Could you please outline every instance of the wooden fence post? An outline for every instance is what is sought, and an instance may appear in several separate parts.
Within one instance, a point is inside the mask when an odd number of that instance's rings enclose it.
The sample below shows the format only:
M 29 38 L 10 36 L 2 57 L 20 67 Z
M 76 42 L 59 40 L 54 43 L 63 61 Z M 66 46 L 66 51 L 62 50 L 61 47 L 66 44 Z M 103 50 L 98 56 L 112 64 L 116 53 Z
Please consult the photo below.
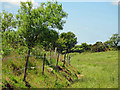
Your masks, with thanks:
M 44 54 L 43 63 L 43 68 L 42 75 L 44 75 L 44 64 L 46 57 L 46 53 Z
M 51 64 L 51 47 L 50 49 L 50 54 L 49 59 Z
M 29 59 L 30 53 L 30 49 L 29 49 L 26 62 L 25 69 L 25 71 L 23 81 L 25 81 L 26 77 L 27 67 Z
M 69 55 L 69 65 L 70 63 L 71 55 L 70 57 Z
M 69 54 L 68 52 L 66 58 L 67 56 L 67 62 L 70 62 L 68 61 L 69 59 Z
M 59 54 L 58 52 L 58 54 L 56 66 L 57 67 L 58 66 Z
M 56 46 L 55 49 L 55 55 L 56 57 L 57 48 Z
M 69 58 L 69 54 L 67 54 L 67 61 Z
M 64 58 L 63 67 L 65 67 L 65 64 L 66 54 L 65 52 Z

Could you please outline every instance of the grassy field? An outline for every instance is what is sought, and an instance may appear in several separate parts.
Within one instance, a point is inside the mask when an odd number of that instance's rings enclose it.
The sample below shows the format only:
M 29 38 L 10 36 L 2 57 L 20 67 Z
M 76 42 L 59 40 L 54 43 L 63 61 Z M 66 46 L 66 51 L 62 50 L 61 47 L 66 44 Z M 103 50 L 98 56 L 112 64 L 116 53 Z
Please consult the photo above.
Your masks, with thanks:
M 42 75 L 42 71 L 43 59 L 41 58 L 30 57 L 28 65 L 27 75 L 26 77 L 26 81 L 23 81 L 24 73 L 24 69 L 23 69 L 25 65 L 26 59 L 25 57 L 17 58 L 12 58 L 14 57 L 18 57 L 20 56 L 15 53 L 13 53 L 5 57 L 2 61 L 2 87 L 5 88 L 61 88 L 66 87 L 78 79 L 76 75 L 78 74 L 78 71 L 70 65 L 66 63 L 65 67 L 61 67 L 63 66 L 63 62 L 60 60 L 58 63 L 59 68 L 56 68 L 56 57 L 53 57 L 51 58 L 52 62 L 49 61 L 49 54 L 50 53 L 46 52 L 47 53 L 45 62 L 44 75 Z M 62 55 L 60 55 L 60 58 L 63 59 Z M 54 69 L 52 71 L 48 70 L 50 69 Z M 31 67 L 36 67 L 34 68 L 29 68 Z M 7 58 L 11 58 L 12 59 L 7 59 Z M 53 52 L 52 55 L 54 55 Z
M 61 67 L 61 70 L 57 71 L 54 64 L 56 64 L 56 58 L 54 58 L 53 56 L 51 64 L 49 61 L 49 53 L 47 53 L 47 57 L 45 65 L 53 65 L 51 66 L 45 67 L 45 73 L 46 74 L 42 75 L 42 67 L 40 67 L 37 66 L 42 66 L 43 60 L 38 58 L 30 57 L 29 63 L 28 66 L 30 67 L 38 67 L 38 68 L 33 69 L 29 68 L 28 69 L 27 73 L 26 82 L 23 81 L 24 71 L 24 69 L 20 71 L 16 72 L 16 70 L 21 70 L 19 69 L 24 68 L 26 59 L 24 57 L 11 59 L 7 60 L 3 60 L 2 65 L 2 72 L 8 74 L 3 74 L 2 77 L 2 87 L 4 88 L 8 87 L 19 88 L 17 87 L 26 88 L 64 88 L 88 88 L 117 88 L 118 86 L 118 52 L 116 51 L 111 51 L 107 52 L 91 53 L 80 53 L 82 54 L 76 53 L 71 53 L 71 64 L 70 66 L 67 62 L 64 69 L 62 66 L 64 64 L 60 60 L 58 65 Z M 6 58 L 10 58 L 20 56 L 12 52 L 12 54 L 11 55 L 4 57 Z M 76 75 L 85 75 L 81 78 L 83 79 L 78 79 Z M 53 68 L 53 72 L 49 72 L 48 68 Z M 60 57 L 62 61 L 63 59 L 62 55 L 61 54 Z M 12 72 L 13 73 L 8 73 L 8 72 Z
M 75 67 L 76 68 L 80 71 L 83 76 L 84 74 L 83 78 L 75 82 L 71 85 L 68 87 L 77 88 L 117 88 L 118 86 L 118 51 L 110 51 L 108 52 L 89 53 L 85 53 L 77 54 L 79 53 L 75 54 L 71 54 L 72 56 L 71 61 L 71 65 Z

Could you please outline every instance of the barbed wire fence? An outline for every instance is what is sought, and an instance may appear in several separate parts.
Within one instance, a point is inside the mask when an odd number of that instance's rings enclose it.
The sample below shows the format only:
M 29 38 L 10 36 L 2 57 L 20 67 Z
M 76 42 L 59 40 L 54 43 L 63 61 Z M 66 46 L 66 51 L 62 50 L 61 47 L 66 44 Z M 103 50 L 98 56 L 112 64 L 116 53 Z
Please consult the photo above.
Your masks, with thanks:
M 42 71 L 42 75 L 44 75 L 44 67 L 46 67 L 56 65 L 57 68 L 60 58 L 59 60 L 60 57 L 58 56 L 60 56 L 58 52 L 58 55 L 55 55 L 51 56 L 51 52 L 50 51 L 50 55 L 46 57 L 46 53 L 44 53 L 44 56 L 40 56 L 28 55 L 24 55 L 17 57 L 5 58 L 1 60 L 3 61 L 4 60 L 8 60 L 13 59 L 25 57 L 29 56 L 30 57 L 37 57 L 43 59 L 43 65 L 42 66 L 28 67 L 28 66 L 24 68 L 19 69 L 14 71 L 5 73 L 1 73 L 0 75 L 4 75 L 13 73 L 24 70 L 27 68 L 28 69 L 29 68 L 33 69 L 38 68 L 42 68 L 43 70 Z M 49 58 L 50 63 L 51 61 L 51 57 L 56 57 L 56 63 L 54 64 L 48 65 L 44 65 L 45 59 L 48 58 Z M 66 53 L 64 56 L 64 60 L 62 60 L 63 62 L 63 66 L 65 65 L 65 61 L 66 62 L 70 64 L 70 62 L 71 56 L 67 57 L 67 60 L 66 57 Z M 25 74 L 25 73 L 24 72 L 24 74 Z

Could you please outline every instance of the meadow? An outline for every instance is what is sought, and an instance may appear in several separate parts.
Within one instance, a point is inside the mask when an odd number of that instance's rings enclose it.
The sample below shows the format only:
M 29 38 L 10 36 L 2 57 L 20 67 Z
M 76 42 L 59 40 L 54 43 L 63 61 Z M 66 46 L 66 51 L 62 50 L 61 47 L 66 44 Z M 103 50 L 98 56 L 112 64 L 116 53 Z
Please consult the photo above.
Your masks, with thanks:
M 24 73 L 24 69 L 25 65 L 26 57 L 14 58 L 15 57 L 19 57 L 19 55 L 14 52 L 9 55 L 4 57 L 3 61 L 2 62 L 2 88 L 9 88 L 7 89 L 16 88 L 61 88 L 65 87 L 64 88 L 68 86 L 72 83 L 78 79 L 76 75 L 81 72 L 78 71 L 73 67 L 67 63 L 66 63 L 64 68 L 63 66 L 63 61 L 62 63 L 63 58 L 61 54 L 59 59 L 58 66 L 56 66 L 56 62 L 57 56 L 51 57 L 51 61 L 50 63 L 49 56 L 49 52 L 46 52 L 47 56 L 45 61 L 44 74 L 45 75 L 42 75 L 43 65 L 43 59 L 39 57 L 35 57 L 37 58 L 31 56 L 29 60 L 27 74 L 26 79 L 27 80 L 23 81 Z M 54 55 L 54 52 L 51 52 L 52 56 Z
M 65 30 L 64 25 L 69 14 L 69 17 L 74 19 L 71 15 L 71 13 L 65 12 L 62 6 L 62 3 L 58 3 L 57 1 L 48 1 L 45 3 L 40 3 L 40 5 L 34 8 L 34 4 L 31 0 L 26 2 L 21 2 L 19 8 L 16 8 L 17 11 L 10 11 L 6 10 L 1 11 L 0 16 L 0 26 L 1 30 L 0 35 L 2 39 L 1 42 L 2 50 L 1 48 L 2 62 L 2 72 L 0 69 L 0 80 L 2 80 L 2 83 L 0 83 L 0 87 L 2 84 L 2 88 L 6 88 L 10 89 L 17 88 L 70 88 L 118 88 L 118 52 L 113 50 L 118 50 L 118 43 L 120 39 L 118 34 L 115 34 L 106 41 L 104 42 L 96 40 L 93 40 L 98 42 L 94 44 L 81 43 L 81 45 L 75 45 L 80 42 L 76 34 L 71 31 L 75 31 L 75 27 L 68 32 L 64 31 Z M 63 30 L 63 32 L 59 34 L 59 30 Z M 69 55 L 71 55 L 71 61 L 69 58 Z M 70 53 L 71 52 L 80 52 L 78 53 Z M 64 61 L 67 56 L 68 60 Z M 65 53 L 69 53 L 66 57 Z M 67 62 L 70 60 L 72 63 Z M 85 42 L 83 36 L 83 42 Z M 90 53 L 94 51 L 96 53 Z M 70 22 L 74 22 L 69 20 L 68 20 Z M 78 34 L 78 30 L 76 33 Z M 80 21 L 82 20 L 77 20 Z
M 61 68 L 63 70 L 56 71 L 55 65 L 53 65 L 53 64 L 56 64 L 56 58 L 53 57 L 51 63 L 49 63 L 49 57 L 47 57 L 47 62 L 44 64 L 47 65 L 52 65 L 52 66 L 45 67 L 45 73 L 44 75 L 40 74 L 42 73 L 42 67 L 40 67 L 38 66 L 42 66 L 42 62 L 43 60 L 39 58 L 30 57 L 28 67 L 37 67 L 37 68 L 34 69 L 28 68 L 26 82 L 23 81 L 24 72 L 24 68 L 22 71 L 16 71 L 19 70 L 25 66 L 25 60 L 27 60 L 23 57 L 14 59 L 7 60 L 3 60 L 2 65 L 2 72 L 8 74 L 3 74 L 2 77 L 2 87 L 4 88 L 8 87 L 9 88 L 19 88 L 17 87 L 26 88 L 69 88 L 117 88 L 118 86 L 118 51 L 108 51 L 106 52 L 100 52 L 92 53 L 88 52 L 80 53 L 70 53 L 71 57 L 70 66 L 66 61 L 66 63 L 65 67 L 62 67 L 63 63 L 63 62 L 60 61 L 63 60 L 63 56 L 65 55 L 60 55 L 60 59 L 61 58 L 58 64 Z M 17 57 L 18 55 L 14 53 L 11 54 L 11 55 L 5 57 L 5 58 L 14 57 L 12 56 Z M 48 68 L 53 68 L 53 72 L 49 72 Z M 84 76 L 80 78 L 80 79 L 75 75 L 82 75 Z M 54 55 L 54 52 L 52 52 L 52 55 Z M 49 56 L 49 53 L 47 53 L 47 56 Z M 12 72 L 13 73 L 8 73 L 8 72 Z
M 71 65 L 79 70 L 80 74 L 84 75 L 81 79 L 75 82 L 71 85 L 70 84 L 69 88 L 73 87 L 71 88 L 117 88 L 118 86 L 118 51 L 107 51 L 109 52 L 105 52 L 89 53 L 80 53 L 82 54 L 76 53 L 71 53 L 72 58 L 71 59 Z

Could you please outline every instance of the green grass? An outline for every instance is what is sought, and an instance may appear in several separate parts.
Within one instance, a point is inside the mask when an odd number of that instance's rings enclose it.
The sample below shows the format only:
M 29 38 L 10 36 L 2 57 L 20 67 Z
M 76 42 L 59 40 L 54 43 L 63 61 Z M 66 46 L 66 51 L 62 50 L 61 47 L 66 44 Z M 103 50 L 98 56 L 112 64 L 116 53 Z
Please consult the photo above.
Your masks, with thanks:
M 75 53 L 71 53 L 72 58 L 71 59 L 71 65 L 78 69 L 79 71 L 83 76 L 84 74 L 84 77 L 76 82 L 69 86 L 71 88 L 117 88 L 118 86 L 118 51 L 110 51 L 108 52 L 89 53 L 80 53 L 82 54 Z
M 67 62 L 64 68 L 63 66 L 63 62 L 61 62 L 63 59 L 62 55 L 60 55 L 60 59 L 61 59 L 58 64 L 63 70 L 64 71 L 56 70 L 56 69 L 55 63 L 56 65 L 56 58 L 54 57 L 51 58 L 52 62 L 49 61 L 49 52 L 47 52 L 47 56 L 46 60 L 45 65 L 54 64 L 54 65 L 45 67 L 45 72 L 43 76 L 42 73 L 42 67 L 37 68 L 33 69 L 28 68 L 27 72 L 27 76 L 26 78 L 27 84 L 31 86 L 31 88 L 66 88 L 64 87 L 71 88 L 117 88 L 118 86 L 118 52 L 116 51 L 111 51 L 107 52 L 89 53 L 80 53 L 82 54 L 76 53 L 71 53 L 71 64 L 70 66 Z M 18 88 L 28 88 L 28 86 L 26 86 L 26 82 L 23 81 L 24 73 L 24 69 L 20 71 L 16 72 L 13 71 L 16 71 L 18 69 L 24 68 L 26 60 L 26 58 L 22 58 L 24 57 L 20 58 L 5 60 L 2 61 L 2 73 L 4 73 L 13 72 L 11 73 L 2 75 L 2 87 L 5 88 L 8 83 L 11 87 Z M 31 67 L 42 66 L 43 62 L 43 59 L 32 57 L 30 57 L 28 67 Z M 13 53 L 9 55 L 4 58 L 17 57 L 19 56 L 19 55 L 15 53 Z M 83 78 L 78 80 L 77 76 L 75 75 L 80 74 L 84 75 L 84 77 Z M 47 68 L 53 68 L 53 72 L 49 72 Z M 72 82 L 68 80 L 69 79 L 73 80 L 72 81 Z M 54 55 L 54 52 L 52 52 L 52 55 Z
M 56 69 L 56 58 L 54 57 L 51 58 L 52 62 L 52 63 L 49 60 L 49 52 L 45 52 L 47 53 L 46 57 L 47 56 L 45 64 L 44 76 L 43 74 L 42 76 L 42 71 L 43 59 L 40 58 L 30 57 L 28 65 L 28 67 L 33 67 L 42 66 L 34 69 L 28 68 L 27 71 L 26 82 L 23 81 L 24 73 L 24 69 L 20 71 L 15 71 L 21 69 L 25 67 L 26 59 L 25 57 L 11 59 L 5 60 L 2 61 L 2 74 L 3 72 L 2 79 L 2 87 L 4 88 L 8 88 L 8 86 L 15 88 L 28 88 L 28 86 L 31 86 L 31 88 L 62 88 L 66 87 L 72 83 L 67 79 L 70 78 L 74 81 L 77 80 L 77 76 L 74 74 L 77 74 L 77 70 L 70 66 L 66 63 L 66 66 L 62 68 L 63 62 L 59 61 L 58 64 L 62 69 L 62 71 Z M 19 55 L 15 53 L 11 53 L 11 54 L 5 57 L 6 58 L 18 57 Z M 50 71 L 46 68 L 53 68 L 53 72 L 48 72 Z M 50 65 L 52 64 L 52 66 L 46 66 L 46 65 Z M 68 75 L 69 72 L 72 75 Z M 61 56 L 60 54 L 61 58 L 63 58 L 62 55 Z M 52 54 L 53 55 L 54 55 L 53 51 Z M 10 72 L 12 73 L 7 73 Z M 27 83 L 27 87 L 26 85 Z M 6 73 L 8 74 L 5 74 Z

